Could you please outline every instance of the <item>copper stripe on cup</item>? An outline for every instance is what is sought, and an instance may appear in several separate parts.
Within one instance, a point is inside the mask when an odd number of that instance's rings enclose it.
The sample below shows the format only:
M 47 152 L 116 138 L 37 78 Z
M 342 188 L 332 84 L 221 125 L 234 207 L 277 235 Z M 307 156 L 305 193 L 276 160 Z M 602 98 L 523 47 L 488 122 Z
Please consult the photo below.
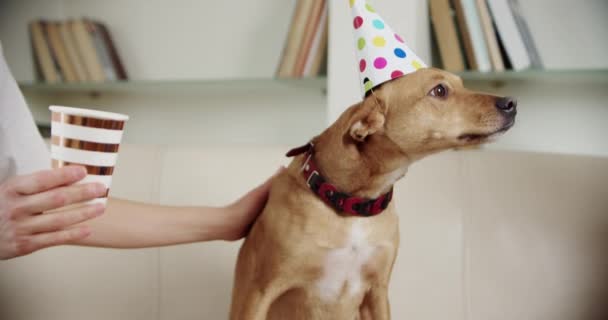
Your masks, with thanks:
M 70 165 L 75 165 L 82 166 L 86 168 L 87 174 L 96 175 L 105 175 L 103 176 L 112 175 L 113 173 L 114 168 L 112 165 L 111 167 L 95 166 L 85 165 L 77 163 L 73 163 L 60 160 L 52 159 L 52 167 L 55 168 L 59 168 Z
M 123 130 L 125 121 L 111 120 L 107 119 L 103 119 L 73 115 L 66 114 L 57 112 L 52 112 L 52 121 L 57 122 L 80 126 L 94 128 L 106 129 L 113 130 Z
M 74 139 L 67 138 L 58 136 L 51 136 L 51 143 L 52 145 L 81 150 L 90 151 L 102 152 L 107 153 L 117 153 L 119 148 L 119 144 L 110 144 L 91 142 L 82 140 Z

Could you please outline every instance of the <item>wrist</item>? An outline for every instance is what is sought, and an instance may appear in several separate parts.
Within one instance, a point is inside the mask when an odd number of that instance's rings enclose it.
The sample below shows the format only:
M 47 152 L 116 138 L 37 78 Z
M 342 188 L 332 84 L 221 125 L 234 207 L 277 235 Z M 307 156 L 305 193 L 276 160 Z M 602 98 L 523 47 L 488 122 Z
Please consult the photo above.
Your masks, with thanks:
M 200 241 L 227 240 L 225 241 L 235 240 L 232 235 L 235 233 L 232 222 L 230 217 L 233 215 L 234 209 L 230 206 L 214 207 L 203 207 L 199 215 L 200 218 L 198 228 L 199 233 L 198 237 Z

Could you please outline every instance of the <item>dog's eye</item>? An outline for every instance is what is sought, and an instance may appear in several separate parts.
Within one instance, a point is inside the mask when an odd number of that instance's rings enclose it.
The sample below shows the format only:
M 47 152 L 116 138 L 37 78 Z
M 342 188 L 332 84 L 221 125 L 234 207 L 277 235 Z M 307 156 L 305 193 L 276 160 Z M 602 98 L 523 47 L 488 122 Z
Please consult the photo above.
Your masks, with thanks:
M 442 84 L 440 84 L 435 87 L 429 92 L 429 95 L 435 97 L 444 98 L 446 97 L 448 93 L 447 88 Z

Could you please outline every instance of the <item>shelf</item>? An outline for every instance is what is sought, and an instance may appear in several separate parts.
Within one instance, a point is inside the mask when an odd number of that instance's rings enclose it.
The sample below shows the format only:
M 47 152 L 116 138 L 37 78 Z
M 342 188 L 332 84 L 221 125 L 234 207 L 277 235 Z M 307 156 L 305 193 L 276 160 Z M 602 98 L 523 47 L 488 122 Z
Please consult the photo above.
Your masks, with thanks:
M 197 93 L 219 93 L 224 94 L 228 93 L 243 94 L 251 93 L 288 91 L 288 92 L 305 90 L 325 93 L 327 82 L 327 77 L 317 77 L 313 78 L 304 78 L 282 79 L 269 78 L 265 79 L 259 78 L 227 79 L 199 80 L 167 80 L 149 81 L 143 80 L 90 83 L 60 83 L 56 84 L 36 83 L 18 83 L 23 93 L 50 94 L 88 94 L 92 95 L 109 94 L 174 94 Z
M 240 94 L 266 92 L 313 90 L 318 92 L 325 93 L 327 86 L 327 77 L 317 77 L 315 78 L 285 79 L 263 78 L 222 79 L 204 80 L 169 80 L 149 81 L 143 80 L 94 83 L 64 83 L 56 84 L 34 83 L 19 83 L 20 87 L 25 93 L 52 94 L 59 94 L 64 93 L 73 94 L 77 93 L 95 95 L 110 93 L 129 94 L 172 94 L 195 93 L 235 93 Z M 466 82 L 489 82 L 495 85 L 501 85 L 518 82 L 608 82 L 608 69 L 591 69 L 587 70 L 537 70 L 490 72 L 466 71 L 457 74 Z
M 579 69 L 565 70 L 550 70 L 528 69 L 530 70 L 519 71 L 489 72 L 466 71 L 457 74 L 466 82 L 491 82 L 495 83 L 522 82 L 550 82 L 554 81 L 563 82 L 608 82 L 608 69 L 591 69 L 583 70 Z

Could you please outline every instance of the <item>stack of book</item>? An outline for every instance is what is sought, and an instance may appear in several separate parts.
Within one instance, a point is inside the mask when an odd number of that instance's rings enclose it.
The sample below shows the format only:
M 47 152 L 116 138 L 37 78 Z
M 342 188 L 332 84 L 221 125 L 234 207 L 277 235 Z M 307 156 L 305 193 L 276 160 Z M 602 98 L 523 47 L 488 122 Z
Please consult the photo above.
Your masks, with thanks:
M 298 0 L 292 19 L 287 40 L 284 47 L 280 63 L 277 72 L 277 77 L 282 78 L 293 78 L 317 76 L 323 72 L 327 57 L 328 27 L 328 0 Z
M 530 31 L 517 0 L 430 0 L 430 14 L 436 42 L 444 69 L 454 72 L 469 70 L 484 72 L 496 71 L 498 72 L 510 69 L 518 71 L 530 68 L 542 68 L 542 63 Z
M 59 21 L 36 20 L 29 24 L 30 35 L 38 81 L 49 83 L 60 83 L 93 82 L 127 80 L 127 73 L 122 63 L 107 27 L 102 23 L 86 19 L 75 19 L 77 20 Z

